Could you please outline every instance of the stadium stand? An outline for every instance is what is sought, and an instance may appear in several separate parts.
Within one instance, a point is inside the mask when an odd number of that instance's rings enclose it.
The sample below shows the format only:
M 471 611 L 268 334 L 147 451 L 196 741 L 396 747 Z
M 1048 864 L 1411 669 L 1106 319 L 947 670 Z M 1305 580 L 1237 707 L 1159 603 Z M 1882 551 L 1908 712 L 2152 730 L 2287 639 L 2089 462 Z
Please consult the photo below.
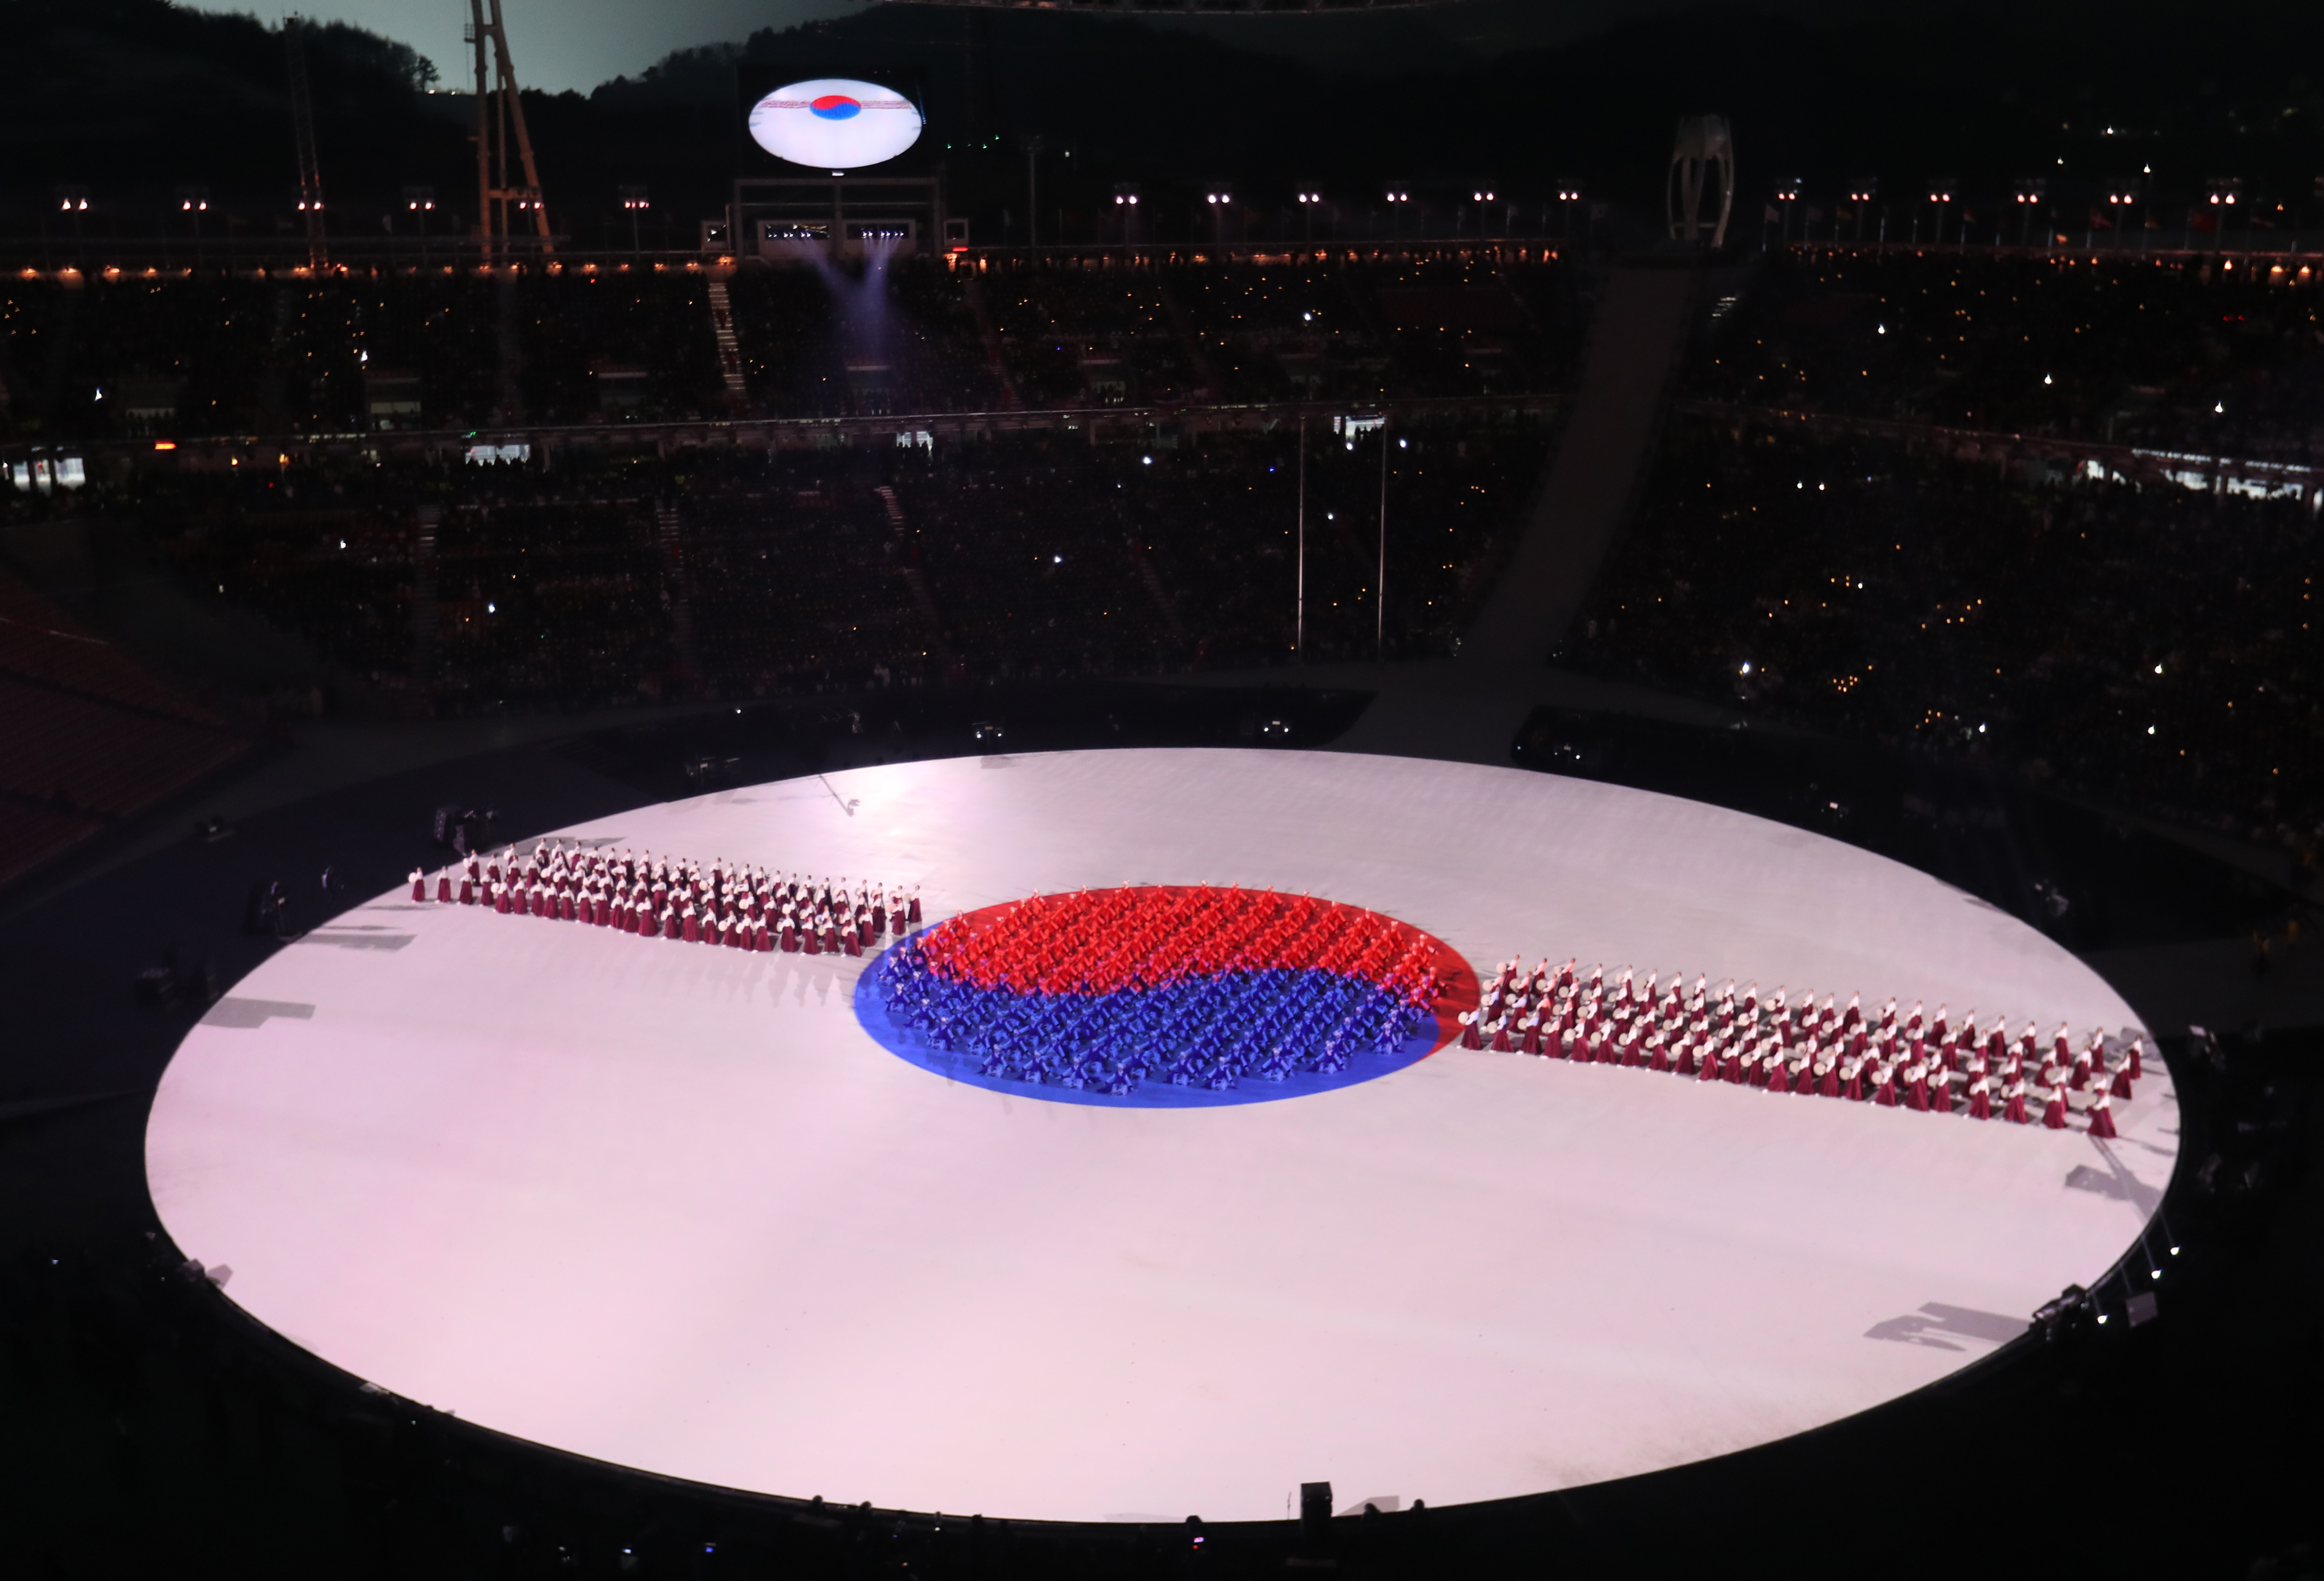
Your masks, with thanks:
M 110 822 L 136 814 L 231 760 L 249 744 L 202 707 L 175 691 L 11 576 L 0 572 L 0 883 L 60 855 Z
M 1673 427 L 1643 512 L 1593 593 L 1569 658 L 1598 671 L 1733 703 L 1802 726 L 1909 745 L 1922 754 L 1987 763 L 2070 790 L 2286 847 L 2312 867 L 2324 832 L 2324 784 L 2312 745 L 2320 722 L 2314 655 L 2316 510 L 2312 499 L 2262 499 L 2167 482 L 2139 484 L 1949 454 L 1941 447 L 1800 431 L 1773 433 L 1697 419 Z

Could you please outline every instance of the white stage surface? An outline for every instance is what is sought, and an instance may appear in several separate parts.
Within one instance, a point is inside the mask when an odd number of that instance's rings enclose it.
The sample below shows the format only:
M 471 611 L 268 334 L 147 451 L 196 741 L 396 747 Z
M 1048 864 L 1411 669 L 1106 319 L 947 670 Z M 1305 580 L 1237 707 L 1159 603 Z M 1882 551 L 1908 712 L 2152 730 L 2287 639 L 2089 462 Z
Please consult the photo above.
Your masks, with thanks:
M 1986 1356 L 2062 1286 L 2100 1274 L 2139 1234 L 2174 1160 L 2178 1114 L 2159 1059 L 2117 1115 L 2120 1141 L 1696 1082 L 1639 1070 L 1448 1048 L 1391 1076 L 1324 1094 L 1211 1109 L 1113 1108 L 957 1086 L 888 1051 L 858 1025 L 850 999 L 862 960 L 683 947 L 394 895 L 358 907 L 270 958 L 189 1034 L 160 1086 L 146 1143 L 152 1200 L 180 1247 L 231 1272 L 228 1296 L 294 1342 L 383 1387 L 506 1433 L 656 1473 L 765 1492 L 1024 1519 L 1280 1519 L 1298 1482 L 1330 1479 L 1341 1500 L 1482 1500 L 1617 1477 L 1740 1449 L 1855 1413 Z M 2065 951 L 1990 906 L 1874 855 L 1753 818 L 1651 793 L 1495 768 L 1300 752 L 1129 751 L 930 762 L 851 771 L 649 807 L 565 834 L 639 849 L 922 885 L 930 919 L 1032 893 L 1125 883 L 1272 884 L 1387 912 L 1447 940 L 1481 972 L 1514 954 L 1849 993 L 2087 1028 L 2132 1026 L 2128 1006 Z

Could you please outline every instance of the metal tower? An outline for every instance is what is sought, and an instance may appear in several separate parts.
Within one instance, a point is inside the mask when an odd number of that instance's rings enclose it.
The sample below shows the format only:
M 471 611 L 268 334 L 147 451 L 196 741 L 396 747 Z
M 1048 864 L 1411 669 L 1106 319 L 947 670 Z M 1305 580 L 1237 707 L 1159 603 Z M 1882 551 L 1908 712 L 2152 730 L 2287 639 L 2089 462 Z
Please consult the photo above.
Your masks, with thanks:
M 313 121 L 312 105 L 303 47 L 304 20 L 296 14 L 286 16 L 282 28 L 298 169 L 298 205 L 308 237 L 310 267 L 319 268 L 327 263 L 327 249 L 323 220 L 323 200 Z
M 484 264 L 490 265 L 506 250 L 511 232 L 509 207 L 529 211 L 544 257 L 553 252 L 550 229 L 542 201 L 540 185 L 505 35 L 500 0 L 469 0 L 472 17 L 465 34 L 474 50 L 477 129 L 475 134 L 479 190 L 478 234 Z M 509 179 L 509 147 L 512 133 L 524 184 L 512 187 Z

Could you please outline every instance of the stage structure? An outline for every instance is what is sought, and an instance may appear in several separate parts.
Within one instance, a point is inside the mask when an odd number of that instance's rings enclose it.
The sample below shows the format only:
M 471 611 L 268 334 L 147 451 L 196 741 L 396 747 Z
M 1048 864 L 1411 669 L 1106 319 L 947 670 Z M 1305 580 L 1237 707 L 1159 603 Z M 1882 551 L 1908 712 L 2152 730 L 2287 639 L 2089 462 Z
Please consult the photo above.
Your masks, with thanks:
M 469 0 L 471 19 L 464 32 L 473 48 L 477 126 L 475 135 L 479 191 L 477 235 L 484 264 L 489 266 L 510 251 L 510 206 L 530 213 L 541 256 L 554 252 L 538 172 L 513 71 L 499 0 Z M 509 184 L 511 135 L 524 181 L 520 187 Z
M 881 254 L 896 256 L 966 242 L 965 222 L 951 220 L 945 212 L 941 179 L 920 146 L 927 122 L 918 85 L 835 69 L 751 69 L 738 74 L 738 168 L 725 241 L 737 255 L 768 262 L 808 264 Z
M 1716 166 L 1718 210 L 1709 244 L 1714 250 L 1722 247 L 1734 199 L 1735 171 L 1730 127 L 1722 116 L 1706 115 L 1685 118 L 1678 125 L 1665 190 L 1666 217 L 1672 238 L 1698 243 L 1705 220 L 1702 213 L 1706 179 Z
M 1007 753 L 862 767 L 633 806 L 378 892 L 270 955 L 188 1031 L 152 1100 L 145 1147 L 151 1199 L 175 1247 L 210 1266 L 242 1311 L 383 1391 L 595 1460 L 725 1487 L 1047 1521 L 1278 1521 L 1303 1481 L 1326 1480 L 1380 1506 L 1502 1499 L 1685 1465 L 1812 1428 L 1930 1385 L 2006 1345 L 2067 1281 L 2090 1282 L 2144 1233 L 2179 1155 L 2178 1100 L 2127 1003 L 2062 947 L 1960 891 L 1862 849 L 1720 808 L 1579 778 L 1395 757 L 1252 748 Z M 2089 1075 L 2040 1070 L 2069 1041 Z

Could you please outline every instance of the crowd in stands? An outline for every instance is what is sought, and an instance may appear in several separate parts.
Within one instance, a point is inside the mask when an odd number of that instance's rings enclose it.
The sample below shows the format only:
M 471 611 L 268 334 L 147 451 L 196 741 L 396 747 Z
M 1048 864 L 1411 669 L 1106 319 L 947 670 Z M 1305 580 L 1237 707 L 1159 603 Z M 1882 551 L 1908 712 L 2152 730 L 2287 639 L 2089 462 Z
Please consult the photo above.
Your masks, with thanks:
M 1803 251 L 1769 255 L 1689 375 L 1689 393 L 1711 400 L 2278 460 L 2324 461 L 2324 279 L 2303 265 L 2215 259 L 1981 258 L 1970 255 Z
M 1731 979 L 1716 990 L 1699 974 L 1691 987 L 1674 972 L 1665 987 L 1651 971 L 1642 985 L 1627 966 L 1610 981 L 1601 965 L 1582 972 L 1573 959 L 1554 969 L 1545 958 L 1529 972 L 1512 958 L 1487 983 L 1478 1008 L 1460 1013 L 1463 1047 L 1638 1068 L 1694 1080 L 1748 1086 L 1773 1095 L 1842 1099 L 1917 1112 L 2067 1128 L 2071 1117 L 2101 1140 L 2116 1136 L 2112 1100 L 2131 1098 L 2143 1074 L 2144 1034 L 2114 1035 L 2095 1027 L 2079 1045 L 2065 1022 L 2045 1040 L 2031 1018 L 2014 1039 L 2002 1014 L 1980 1029 L 1974 1008 L 1952 1022 L 1943 1003 L 1931 1016 L 1921 1003 L 1902 1014 L 1894 997 L 1875 1013 L 1853 994 L 1843 1010 L 1828 993 L 1818 1009 L 1812 991 L 1793 1001 L 1782 986 L 1763 1003 L 1756 981 L 1738 990 Z
M 1593 588 L 1568 656 L 1590 669 L 1729 699 L 1818 728 L 1997 762 L 2082 793 L 2314 850 L 2324 824 L 2313 622 L 2315 500 L 2185 486 L 2154 470 L 2089 476 L 1914 438 L 1766 427 L 1717 413 L 1726 402 L 2307 458 L 2318 430 L 2317 288 L 2250 265 L 1811 254 L 1773 256 L 1694 352 L 1683 394 L 1714 404 L 1669 426 L 1638 516 Z M 570 445 L 510 467 L 329 459 L 225 474 L 145 470 L 97 476 L 72 508 L 134 520 L 186 589 L 252 611 L 306 640 L 344 675 L 433 711 L 559 707 L 672 696 L 744 697 L 970 680 L 1139 673 L 1449 652 L 1499 573 L 1548 448 L 1545 419 L 1508 408 L 1492 416 L 1399 417 L 1389 430 L 1386 597 L 1381 610 L 1378 437 L 1306 431 L 1304 650 L 1296 650 L 1298 425 L 1213 432 L 1194 421 L 1043 433 L 986 429 L 934 442 L 624 454 Z M 1582 310 L 1563 266 L 1407 262 L 964 269 L 913 259 L 862 271 L 748 270 L 729 282 L 751 410 L 802 413 L 1189 398 L 1242 401 L 1552 387 L 1571 374 Z M 577 422 L 728 411 L 701 275 L 568 272 L 493 281 L 471 274 L 0 282 L 0 372 L 14 430 L 172 410 L 184 423 L 434 424 L 520 408 Z M 57 508 L 12 490 L 0 514 Z
M 724 386 L 712 328 L 708 277 L 699 271 L 574 267 L 493 279 L 453 267 L 260 278 L 212 273 L 0 280 L 0 438 L 106 439 L 695 420 L 724 416 L 822 417 L 1152 402 L 1448 395 L 1556 390 L 1570 379 L 1583 317 L 1568 268 L 1422 257 L 1391 262 L 1082 266 L 1073 258 L 981 271 L 911 258 L 827 267 L 745 268 L 727 282 L 747 394 L 736 401 Z
M 18 579 L 0 571 L 0 883 L 46 862 L 112 822 L 135 814 L 244 751 L 249 743 L 213 713 L 154 675 Z
M 529 421 L 578 424 L 597 421 L 696 419 L 719 412 L 724 388 L 710 325 L 706 282 L 698 274 L 630 274 L 567 271 L 556 274 L 529 273 L 508 286 L 518 327 L 518 382 L 522 411 Z
M 2314 857 L 2324 831 L 2324 676 L 2317 637 L 2319 519 L 2313 498 L 2256 498 L 2169 481 L 2068 475 L 2036 462 L 1958 459 L 1937 446 L 1693 421 L 1673 424 L 1639 516 L 1591 592 L 1571 656 L 1591 669 L 1730 701 L 1809 726 L 1990 762 L 2077 792 L 2259 837 Z
M 1147 674 L 1288 662 L 1297 656 L 1299 425 L 1271 431 L 997 432 L 932 443 L 623 455 L 578 448 L 503 467 L 332 460 L 223 474 L 153 471 L 90 485 L 75 506 L 134 520 L 189 595 L 247 610 L 304 640 L 344 677 L 399 708 L 473 712 L 597 706 L 679 696 L 752 697 L 966 680 Z M 1352 439 L 1306 425 L 1305 655 L 1315 661 L 1375 654 L 1425 656 L 1449 652 L 1508 550 L 1549 439 L 1546 419 L 1508 414 L 1404 422 L 1389 429 L 1385 622 L 1379 602 L 1380 433 Z M 40 495 L 12 495 L 0 511 L 38 511 Z

